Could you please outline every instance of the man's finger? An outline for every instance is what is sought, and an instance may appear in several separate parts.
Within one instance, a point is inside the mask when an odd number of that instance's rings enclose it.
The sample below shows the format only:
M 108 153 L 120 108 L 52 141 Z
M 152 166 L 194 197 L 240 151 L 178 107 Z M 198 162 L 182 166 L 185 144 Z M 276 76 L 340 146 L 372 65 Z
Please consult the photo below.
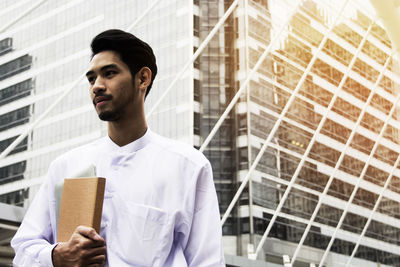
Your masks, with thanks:
M 97 255 L 97 256 L 89 258 L 90 259 L 85 260 L 85 266 L 104 266 L 106 259 L 105 255 Z
M 95 241 L 99 241 L 104 242 L 104 240 L 93 228 L 84 226 L 78 226 L 75 231 L 83 236 Z
M 85 256 L 85 257 L 90 258 L 95 257 L 100 255 L 104 255 L 105 257 L 106 253 L 106 247 L 104 246 L 100 247 L 95 247 L 88 250 Z

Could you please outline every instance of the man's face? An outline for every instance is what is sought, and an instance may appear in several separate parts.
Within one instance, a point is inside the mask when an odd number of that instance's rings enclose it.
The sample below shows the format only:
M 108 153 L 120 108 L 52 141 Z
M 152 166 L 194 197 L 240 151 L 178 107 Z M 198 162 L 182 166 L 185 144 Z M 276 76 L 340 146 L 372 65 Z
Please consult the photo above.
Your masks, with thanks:
M 90 62 L 89 70 L 86 74 L 88 80 L 90 84 L 90 95 L 98 115 L 101 120 L 110 121 L 117 121 L 127 115 L 132 117 L 135 109 L 134 105 L 138 97 L 136 88 L 134 88 L 134 82 L 128 66 L 122 61 L 117 53 L 113 51 L 104 51 L 95 55 Z

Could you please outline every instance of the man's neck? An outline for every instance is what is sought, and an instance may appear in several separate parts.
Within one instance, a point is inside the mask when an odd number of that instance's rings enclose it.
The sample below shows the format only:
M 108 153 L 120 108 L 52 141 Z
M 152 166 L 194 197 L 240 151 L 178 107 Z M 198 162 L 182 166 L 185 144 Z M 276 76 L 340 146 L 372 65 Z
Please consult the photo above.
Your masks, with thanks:
M 136 121 L 129 120 L 131 121 L 124 121 L 108 122 L 108 134 L 111 140 L 119 146 L 123 146 L 132 142 L 142 137 L 146 133 L 147 129 L 147 124 L 145 119 L 140 119 Z

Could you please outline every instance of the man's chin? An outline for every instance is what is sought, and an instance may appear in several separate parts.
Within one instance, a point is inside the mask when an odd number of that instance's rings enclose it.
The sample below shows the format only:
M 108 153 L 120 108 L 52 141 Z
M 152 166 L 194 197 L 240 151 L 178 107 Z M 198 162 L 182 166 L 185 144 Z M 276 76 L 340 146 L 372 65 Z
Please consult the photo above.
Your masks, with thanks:
M 107 121 L 114 121 L 118 120 L 119 117 L 117 113 L 113 112 L 109 112 L 105 111 L 107 112 L 102 112 L 98 114 L 98 115 L 100 119 L 100 120 Z

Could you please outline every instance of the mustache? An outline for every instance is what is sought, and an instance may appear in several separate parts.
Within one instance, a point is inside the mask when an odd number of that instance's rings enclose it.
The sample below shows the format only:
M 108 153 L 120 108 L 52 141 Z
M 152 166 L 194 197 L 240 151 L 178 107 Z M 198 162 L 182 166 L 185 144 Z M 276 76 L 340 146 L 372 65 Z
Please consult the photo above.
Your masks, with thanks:
M 92 101 L 95 106 L 98 102 L 106 100 L 111 100 L 113 98 L 112 95 L 105 94 L 99 93 L 100 94 L 95 94 L 95 96 Z

